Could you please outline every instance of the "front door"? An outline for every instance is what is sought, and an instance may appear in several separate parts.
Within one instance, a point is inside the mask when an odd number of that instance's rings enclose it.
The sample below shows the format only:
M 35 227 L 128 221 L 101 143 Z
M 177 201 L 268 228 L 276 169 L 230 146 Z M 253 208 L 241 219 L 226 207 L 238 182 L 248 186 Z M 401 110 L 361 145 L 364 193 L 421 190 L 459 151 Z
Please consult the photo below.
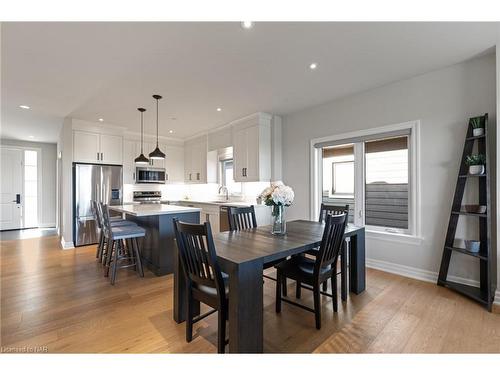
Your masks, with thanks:
M 23 227 L 22 219 L 23 207 L 23 164 L 23 150 L 1 147 L 1 170 L 0 193 L 0 230 L 18 229 Z

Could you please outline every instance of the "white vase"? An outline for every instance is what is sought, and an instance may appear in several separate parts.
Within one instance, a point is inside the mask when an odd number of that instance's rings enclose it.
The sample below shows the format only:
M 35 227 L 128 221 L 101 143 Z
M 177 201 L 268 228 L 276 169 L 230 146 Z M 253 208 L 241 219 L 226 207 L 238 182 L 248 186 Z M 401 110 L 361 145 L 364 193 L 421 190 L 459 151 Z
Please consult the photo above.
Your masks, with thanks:
M 484 134 L 484 128 L 474 128 L 473 131 L 473 135 L 474 137 L 481 136 Z
M 473 175 L 477 175 L 484 174 L 485 170 L 485 166 L 483 165 L 472 165 L 470 166 L 469 167 L 469 174 Z

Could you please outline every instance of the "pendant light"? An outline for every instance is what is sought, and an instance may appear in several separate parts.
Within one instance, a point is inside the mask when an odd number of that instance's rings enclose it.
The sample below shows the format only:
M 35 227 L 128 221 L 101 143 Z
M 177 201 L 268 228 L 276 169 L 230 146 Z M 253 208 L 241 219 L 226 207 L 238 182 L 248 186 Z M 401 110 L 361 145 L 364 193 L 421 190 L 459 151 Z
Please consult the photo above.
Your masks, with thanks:
M 143 153 L 143 113 L 147 110 L 144 108 L 138 108 L 138 110 L 141 114 L 141 152 L 139 156 L 134 160 L 136 164 L 149 164 L 149 160 L 145 156 Z
M 158 101 L 163 97 L 159 95 L 153 95 L 153 97 L 156 101 L 156 113 L 157 141 L 155 150 L 150 153 L 149 156 L 152 159 L 165 159 L 165 154 L 159 149 L 158 140 L 159 137 L 158 132 L 159 125 L 158 114 Z

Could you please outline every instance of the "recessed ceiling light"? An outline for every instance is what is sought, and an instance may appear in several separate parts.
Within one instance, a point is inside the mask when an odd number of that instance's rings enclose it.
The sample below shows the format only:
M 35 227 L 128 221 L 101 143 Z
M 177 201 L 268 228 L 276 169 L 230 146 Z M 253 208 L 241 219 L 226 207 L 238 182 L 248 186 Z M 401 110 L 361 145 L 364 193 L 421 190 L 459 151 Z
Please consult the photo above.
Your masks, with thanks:
M 173 130 L 169 130 L 169 133 L 172 134 L 173 132 Z
M 250 29 L 253 27 L 254 23 L 251 21 L 243 21 L 241 24 L 244 29 Z
M 105 120 L 102 118 L 97 119 L 100 121 L 98 122 L 102 122 Z
M 216 109 L 218 112 L 222 111 L 222 107 L 221 109 L 220 107 Z
M 32 139 L 35 137 L 33 135 L 29 135 L 29 138 Z
M 313 63 L 310 64 L 309 67 L 311 70 L 315 70 L 318 66 L 318 64 L 313 62 Z
M 23 109 L 30 109 L 30 107 L 26 105 L 20 105 L 19 107 Z

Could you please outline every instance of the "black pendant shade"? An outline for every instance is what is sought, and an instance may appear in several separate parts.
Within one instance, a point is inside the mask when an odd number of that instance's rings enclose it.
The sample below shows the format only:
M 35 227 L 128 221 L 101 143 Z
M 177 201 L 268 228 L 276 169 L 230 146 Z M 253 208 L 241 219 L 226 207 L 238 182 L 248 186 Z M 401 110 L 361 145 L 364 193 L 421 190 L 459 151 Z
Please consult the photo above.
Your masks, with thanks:
M 134 160 L 136 164 L 149 164 L 149 160 L 145 156 L 143 153 L 143 113 L 147 110 L 143 108 L 138 108 L 138 112 L 139 110 L 141 114 L 141 154 L 136 158 Z
M 165 159 L 165 153 L 164 153 L 159 149 L 158 140 L 159 137 L 158 132 L 159 127 L 158 102 L 162 97 L 163 96 L 157 95 L 153 95 L 153 97 L 156 101 L 156 121 L 157 139 L 156 148 L 148 156 L 152 159 Z

